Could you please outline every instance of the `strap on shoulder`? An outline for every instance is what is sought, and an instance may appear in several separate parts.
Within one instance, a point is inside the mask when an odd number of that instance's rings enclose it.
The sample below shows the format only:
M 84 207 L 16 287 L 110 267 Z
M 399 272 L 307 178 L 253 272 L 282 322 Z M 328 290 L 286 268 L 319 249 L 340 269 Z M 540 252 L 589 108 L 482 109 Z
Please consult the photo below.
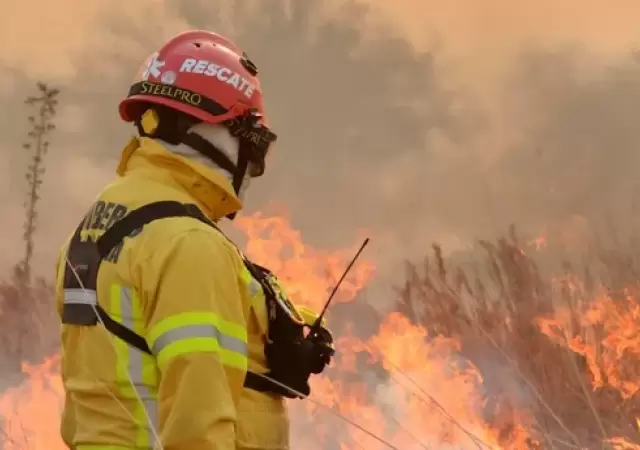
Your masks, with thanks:
M 200 209 L 194 204 L 187 204 L 175 201 L 160 201 L 145 205 L 132 211 L 124 217 L 116 222 L 99 237 L 96 243 L 101 258 L 105 258 L 112 249 L 135 231 L 156 220 L 174 217 L 191 217 L 217 229 L 216 225 L 204 215 Z

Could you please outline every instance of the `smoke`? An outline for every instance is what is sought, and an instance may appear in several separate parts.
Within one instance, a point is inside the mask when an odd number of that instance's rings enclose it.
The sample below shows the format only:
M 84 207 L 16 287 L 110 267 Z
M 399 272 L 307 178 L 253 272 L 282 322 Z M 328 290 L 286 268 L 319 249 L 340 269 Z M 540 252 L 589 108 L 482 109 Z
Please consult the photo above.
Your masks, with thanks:
M 30 156 L 20 147 L 27 131 L 25 99 L 39 78 L 62 89 L 56 130 L 46 165 L 36 245 L 37 270 L 50 277 L 58 247 L 113 173 L 121 150 L 133 130 L 117 118 L 117 106 L 143 59 L 173 33 L 192 27 L 208 28 L 232 35 L 260 67 L 271 122 L 280 138 L 263 179 L 256 180 L 248 193 L 248 211 L 284 206 L 307 242 L 319 247 L 350 245 L 357 230 L 369 230 L 381 276 L 393 271 L 400 259 L 421 257 L 435 239 L 448 251 L 465 251 L 474 238 L 502 233 L 512 221 L 531 233 L 552 229 L 577 241 L 602 229 L 626 231 L 640 224 L 637 215 L 637 177 L 640 105 L 640 66 L 635 52 L 640 33 L 637 23 L 640 4 L 631 0 L 611 2 L 474 0 L 422 1 L 282 0 L 192 1 L 168 0 L 26 0 L 7 2 L 0 18 L 0 206 L 3 216 L 0 261 L 1 274 L 22 257 L 20 241 L 26 185 L 23 174 Z M 378 405 L 393 404 L 407 394 L 395 384 L 375 379 Z M 497 367 L 489 389 L 503 389 L 519 394 L 508 373 Z M 412 419 L 411 411 L 387 410 L 402 423 Z M 340 420 L 326 413 L 325 426 L 331 431 Z M 461 390 L 461 402 L 469 397 Z
M 523 50 L 532 47 L 554 50 L 567 45 L 579 45 L 602 57 L 624 55 L 629 48 L 637 44 L 640 37 L 635 18 L 640 11 L 640 5 L 630 0 L 617 1 L 614 7 L 603 2 L 571 0 L 556 2 L 552 0 L 542 0 L 538 2 L 514 2 L 506 0 L 488 0 L 481 3 L 464 0 L 454 0 L 444 3 L 431 0 L 427 0 L 419 3 L 372 1 L 390 18 L 400 24 L 411 40 L 423 45 L 437 39 L 447 51 L 448 60 L 453 62 L 459 68 L 454 75 L 458 79 L 474 85 L 477 89 L 486 92 L 494 92 L 501 87 L 497 84 L 514 65 L 514 61 Z
M 433 240 L 441 241 L 447 251 L 464 250 L 474 238 L 502 232 L 511 221 L 534 232 L 549 226 L 596 218 L 615 212 L 625 218 L 634 200 L 637 133 L 634 124 L 638 102 L 637 65 L 632 52 L 640 34 L 634 21 L 640 7 L 632 1 L 618 1 L 613 9 L 602 2 L 550 1 L 519 3 L 497 0 L 477 4 L 469 0 L 416 2 L 285 0 L 223 2 L 152 0 L 133 2 L 107 0 L 45 2 L 41 1 L 13 2 L 0 20 L 0 97 L 4 106 L 0 128 L 0 179 L 4 234 L 0 266 L 7 267 L 20 258 L 21 207 L 26 186 L 21 172 L 30 156 L 19 148 L 26 130 L 26 108 L 22 103 L 37 78 L 52 82 L 63 90 L 58 125 L 47 164 L 36 250 L 40 272 L 50 274 L 57 247 L 111 176 L 121 149 L 132 130 L 117 119 L 117 105 L 142 60 L 171 34 L 192 27 L 205 27 L 231 34 L 260 66 L 270 118 L 280 138 L 264 179 L 256 180 L 249 195 L 247 210 L 265 209 L 271 203 L 285 206 L 294 223 L 317 246 L 349 244 L 359 228 L 372 231 L 382 274 L 404 257 L 419 257 Z

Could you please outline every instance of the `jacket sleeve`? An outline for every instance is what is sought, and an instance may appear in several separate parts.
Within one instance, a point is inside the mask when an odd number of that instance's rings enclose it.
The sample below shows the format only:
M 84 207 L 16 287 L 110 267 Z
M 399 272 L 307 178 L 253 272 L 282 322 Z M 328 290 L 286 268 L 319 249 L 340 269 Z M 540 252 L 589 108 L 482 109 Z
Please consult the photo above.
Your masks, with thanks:
M 175 237 L 169 242 L 162 242 L 139 270 L 143 304 L 148 316 L 147 341 L 156 359 L 160 373 L 158 393 L 159 435 L 165 450 L 235 450 L 236 406 L 243 388 L 244 379 L 247 369 L 247 340 L 246 319 L 250 305 L 244 305 L 239 280 L 242 263 L 235 249 L 220 235 L 203 230 L 193 230 Z

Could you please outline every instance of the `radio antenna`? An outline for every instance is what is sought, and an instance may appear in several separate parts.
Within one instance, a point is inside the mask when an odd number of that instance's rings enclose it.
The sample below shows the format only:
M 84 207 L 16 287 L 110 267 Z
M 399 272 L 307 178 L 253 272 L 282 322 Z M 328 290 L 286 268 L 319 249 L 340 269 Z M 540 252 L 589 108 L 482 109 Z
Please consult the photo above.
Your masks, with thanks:
M 313 324 L 311 328 L 311 332 L 316 331 L 321 327 L 322 321 L 337 291 L 347 275 L 362 252 L 369 242 L 370 239 L 367 237 L 363 242 L 358 250 L 348 265 L 340 278 L 334 287 L 320 314 L 316 320 Z

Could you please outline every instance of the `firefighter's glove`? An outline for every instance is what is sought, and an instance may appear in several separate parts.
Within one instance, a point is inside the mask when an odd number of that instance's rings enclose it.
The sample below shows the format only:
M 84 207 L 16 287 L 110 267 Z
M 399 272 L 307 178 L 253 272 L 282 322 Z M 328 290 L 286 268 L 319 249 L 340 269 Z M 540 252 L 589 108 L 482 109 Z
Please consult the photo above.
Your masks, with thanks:
M 268 375 L 272 378 L 285 385 L 297 393 L 306 396 L 310 394 L 309 377 L 313 374 L 320 374 L 329 363 L 334 353 L 332 335 L 326 328 L 322 327 L 320 329 L 311 331 L 302 341 L 292 342 L 268 343 L 265 348 L 265 353 L 271 369 Z M 280 388 L 277 393 L 290 398 L 301 397 L 286 389 Z
M 319 374 L 323 372 L 326 366 L 330 364 L 332 358 L 335 353 L 333 346 L 333 337 L 330 331 L 324 327 L 320 327 L 316 330 L 311 330 L 306 339 L 312 343 L 313 355 L 311 359 L 310 370 L 312 374 Z
M 312 341 L 314 347 L 313 352 L 315 356 L 312 358 L 311 369 L 311 373 L 318 374 L 324 370 L 325 366 L 329 364 L 334 353 L 333 344 L 333 337 L 331 333 L 326 327 L 326 321 L 323 317 L 319 328 L 313 328 L 318 317 L 317 313 L 309 308 L 304 306 L 297 306 L 297 310 L 303 318 L 309 330 L 309 334 L 306 339 Z

